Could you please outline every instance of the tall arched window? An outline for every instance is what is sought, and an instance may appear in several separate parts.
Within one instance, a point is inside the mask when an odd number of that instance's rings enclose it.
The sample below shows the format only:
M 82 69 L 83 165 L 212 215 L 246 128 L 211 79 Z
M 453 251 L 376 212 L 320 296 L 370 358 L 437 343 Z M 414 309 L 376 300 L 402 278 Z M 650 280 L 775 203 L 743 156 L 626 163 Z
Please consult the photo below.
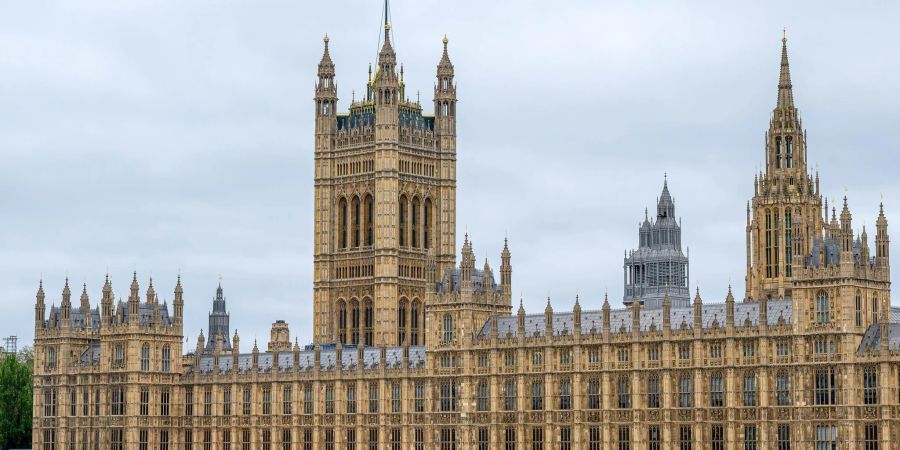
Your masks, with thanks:
M 419 210 L 420 203 L 418 197 L 414 197 L 412 202 L 411 215 L 411 245 L 414 249 L 419 247 L 419 239 L 418 229 L 420 221 L 418 216 L 420 209 Z
M 171 362 L 171 350 L 168 344 L 163 346 L 161 354 L 161 371 L 166 373 L 170 372 Z
M 374 243 L 374 204 L 373 199 L 371 195 L 366 195 L 364 203 L 365 203 L 366 219 L 366 227 L 365 234 L 366 232 L 365 246 L 372 246 Z
M 407 199 L 404 195 L 400 197 L 399 214 L 399 246 L 406 246 L 407 222 Z
M 373 337 L 374 315 L 373 307 L 371 299 L 364 299 L 364 344 L 367 346 L 373 346 Z
M 354 196 L 352 200 L 352 236 L 352 247 L 360 247 L 360 228 L 361 224 L 360 209 L 360 200 L 358 196 Z
M 786 168 L 792 168 L 793 150 L 792 139 L 791 135 L 786 138 Z
M 771 210 L 767 209 L 766 208 L 765 213 L 765 264 L 766 277 L 771 278 L 773 273 L 772 264 L 772 237 L 773 231 Z
M 775 137 L 775 168 L 781 168 L 782 149 L 781 144 L 782 144 L 781 137 Z
M 453 342 L 454 332 L 454 328 L 453 317 L 449 314 L 445 314 L 443 320 L 443 343 L 447 344 Z
M 339 300 L 338 305 L 338 321 L 339 341 L 343 344 L 347 344 L 347 305 L 343 300 Z
M 347 247 L 347 233 L 348 217 L 347 219 L 348 209 L 346 199 L 341 198 L 338 207 L 339 214 L 338 223 L 338 244 L 339 248 L 343 249 Z
M 424 203 L 424 223 L 423 244 L 425 249 L 429 249 L 431 247 L 432 231 L 432 203 L 430 199 L 426 199 Z
M 360 306 L 358 300 L 354 299 L 351 302 L 351 343 L 355 345 L 359 343 L 360 314 Z
M 398 325 L 398 345 L 402 346 L 405 342 L 406 339 L 407 325 L 408 301 L 405 298 L 400 300 L 399 305 L 397 321 Z
M 857 291 L 855 299 L 855 318 L 856 326 L 862 326 L 862 303 L 861 292 Z
M 879 308 L 878 299 L 878 295 L 877 293 L 873 293 L 872 300 L 872 323 L 877 323 L 878 321 L 878 314 Z
M 149 344 L 145 343 L 141 349 L 141 371 L 146 372 L 150 370 L 150 348 Z
M 790 277 L 792 276 L 793 239 L 793 232 L 792 213 L 790 209 L 785 210 L 785 219 L 784 223 L 785 227 L 784 257 L 785 265 L 785 276 Z
M 420 345 L 419 338 L 419 333 L 420 313 L 421 307 L 420 303 L 418 299 L 414 299 L 412 303 L 411 309 L 410 320 L 410 336 L 411 334 L 410 343 L 412 345 Z
M 830 307 L 829 298 L 827 292 L 823 291 L 819 291 L 816 295 L 815 309 L 816 315 L 816 324 L 826 324 L 830 322 Z

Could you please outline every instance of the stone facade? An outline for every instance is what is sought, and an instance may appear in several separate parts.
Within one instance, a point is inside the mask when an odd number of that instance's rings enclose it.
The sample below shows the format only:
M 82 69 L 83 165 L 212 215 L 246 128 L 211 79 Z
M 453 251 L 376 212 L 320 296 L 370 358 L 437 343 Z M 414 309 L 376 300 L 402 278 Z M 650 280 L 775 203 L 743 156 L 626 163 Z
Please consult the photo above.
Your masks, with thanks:
M 757 176 L 755 196 L 747 212 L 747 296 L 737 302 L 730 289 L 723 303 L 705 302 L 697 290 L 689 305 L 676 305 L 665 294 L 658 309 L 633 305 L 614 310 L 607 300 L 584 302 L 576 297 L 571 311 L 555 311 L 549 299 L 543 314 L 512 313 L 510 249 L 504 244 L 498 284 L 488 263 L 476 270 L 473 245 L 466 237 L 458 267 L 454 255 L 455 91 L 445 38 L 435 94 L 436 117 L 421 116 L 420 105 L 403 100 L 402 68 L 397 76 L 387 25 L 384 46 L 365 100 L 353 103 L 349 116 L 334 116 L 337 94 L 326 40 L 316 91 L 315 326 L 313 344 L 301 347 L 284 321 L 275 322 L 267 350 L 242 348 L 236 331 L 229 350 L 218 334 L 210 352 L 202 333 L 193 352 L 183 354 L 183 293 L 178 279 L 171 317 L 150 282 L 143 302 L 135 275 L 127 303 L 114 304 L 111 282 L 106 279 L 100 309 L 92 309 L 85 286 L 79 307 L 72 306 L 67 282 L 60 305 L 46 312 L 44 288 L 38 288 L 35 310 L 34 448 L 42 449 L 396 449 L 805 449 L 898 448 L 900 427 L 900 310 L 890 307 L 889 242 L 884 212 L 877 217 L 874 255 L 870 253 L 865 230 L 855 239 L 848 208 L 827 227 L 820 212 L 817 182 L 807 173 L 805 141 L 793 103 L 785 42 L 777 106 L 766 138 L 767 173 Z

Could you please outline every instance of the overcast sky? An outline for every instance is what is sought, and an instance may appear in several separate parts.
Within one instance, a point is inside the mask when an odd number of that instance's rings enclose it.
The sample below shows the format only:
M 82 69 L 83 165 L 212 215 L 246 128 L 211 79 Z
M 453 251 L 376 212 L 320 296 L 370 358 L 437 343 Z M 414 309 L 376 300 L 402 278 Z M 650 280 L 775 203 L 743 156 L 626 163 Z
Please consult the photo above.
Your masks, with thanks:
M 395 0 L 392 4 L 394 46 L 405 69 L 408 95 L 420 92 L 429 105 L 443 36 L 447 34 L 458 85 L 458 236 L 468 229 L 480 264 L 486 255 L 496 268 L 504 235 L 510 240 L 515 298 L 522 292 L 527 311 L 541 312 L 549 293 L 557 310 L 570 308 L 578 292 L 585 308 L 598 309 L 607 289 L 613 306 L 621 305 L 623 252 L 637 244 L 637 225 L 658 195 L 666 171 L 690 251 L 692 287 L 699 284 L 705 302 L 722 301 L 731 281 L 739 298 L 743 295 L 745 267 L 745 203 L 752 195 L 753 174 L 762 162 L 764 133 L 776 98 L 782 28 L 787 27 L 795 99 L 807 128 L 810 164 L 818 164 L 825 196 L 840 197 L 847 186 L 855 225 L 874 224 L 881 192 L 894 234 L 900 221 L 900 125 L 899 3 L 883 1 L 831 4 L 820 2 L 673 2 L 527 1 L 508 2 Z M 245 341 L 257 335 L 263 347 L 271 322 L 285 318 L 302 343 L 311 341 L 312 301 L 313 86 L 324 34 L 328 32 L 343 111 L 353 91 L 364 92 L 367 67 L 377 56 L 381 1 L 334 1 L 251 1 L 0 2 L 0 332 L 18 335 L 23 344 L 32 341 L 34 293 L 42 276 L 49 303 L 59 304 L 65 275 L 71 279 L 75 304 L 85 281 L 93 304 L 99 302 L 104 273 L 110 272 L 116 295 L 126 298 L 132 270 L 137 270 L 143 292 L 151 275 L 161 298 L 171 302 L 177 272 L 182 273 L 186 299 L 186 334 L 192 346 L 205 321 L 221 273 L 232 321 Z

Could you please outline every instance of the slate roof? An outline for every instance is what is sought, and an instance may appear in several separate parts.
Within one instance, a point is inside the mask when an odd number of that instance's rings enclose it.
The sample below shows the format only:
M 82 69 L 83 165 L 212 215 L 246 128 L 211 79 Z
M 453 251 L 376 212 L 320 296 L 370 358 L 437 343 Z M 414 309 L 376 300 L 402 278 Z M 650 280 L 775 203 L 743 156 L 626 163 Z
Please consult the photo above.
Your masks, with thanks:
M 296 362 L 292 351 L 278 353 L 278 371 L 283 372 L 294 371 L 305 372 L 313 369 L 316 353 L 312 350 L 307 349 L 299 352 Z M 214 363 L 216 359 L 212 356 L 202 356 L 199 361 L 199 365 L 189 369 L 187 373 L 193 373 L 196 369 L 201 374 L 209 374 L 216 370 L 220 373 L 230 373 L 233 369 L 233 357 L 227 353 L 220 356 L 217 369 Z M 360 362 L 357 348 L 351 346 L 343 349 L 341 357 L 341 370 L 354 370 L 358 368 Z M 380 368 L 380 357 L 381 349 L 376 347 L 365 347 L 363 351 L 363 370 L 375 370 Z M 336 369 L 336 349 L 332 346 L 320 350 L 320 370 L 327 371 Z M 424 346 L 410 346 L 408 368 L 420 368 L 424 366 L 425 360 L 425 351 Z M 403 351 L 403 347 L 386 347 L 386 364 L 388 368 L 401 368 Z M 258 357 L 258 367 L 259 373 L 267 373 L 274 369 L 274 352 L 259 352 Z M 238 356 L 238 372 L 243 374 L 252 370 L 253 364 L 253 353 L 243 353 Z
M 876 351 L 880 350 L 881 342 L 884 338 L 881 334 L 881 330 L 879 324 L 872 324 L 866 331 L 858 347 L 857 352 Z M 888 326 L 888 350 L 896 350 L 900 349 L 900 324 L 895 313 L 898 308 L 892 308 L 892 313 L 891 322 Z
M 757 326 L 759 319 L 759 304 L 754 302 L 735 303 L 734 307 L 735 327 Z M 769 300 L 767 309 L 769 326 L 777 326 L 781 320 L 790 325 L 792 317 L 792 302 L 788 300 Z M 703 328 L 725 327 L 726 321 L 726 304 L 703 304 L 701 321 Z M 610 332 L 614 334 L 619 333 L 630 333 L 632 329 L 632 311 L 628 309 L 610 310 Z M 694 321 L 694 307 L 670 309 L 670 323 L 673 330 L 678 330 L 682 328 L 693 329 Z M 648 331 L 654 328 L 661 331 L 663 324 L 663 309 L 645 309 L 640 311 L 640 331 Z M 553 315 L 552 333 L 557 336 L 572 333 L 574 329 L 573 324 L 573 312 L 560 312 Z M 581 320 L 582 333 L 588 334 L 593 327 L 598 334 L 602 331 L 603 321 L 602 310 L 582 311 Z M 525 315 L 525 331 L 527 337 L 543 336 L 546 332 L 544 314 Z M 518 336 L 518 316 L 513 315 L 498 317 L 498 335 L 501 338 Z M 488 320 L 479 331 L 477 338 L 489 339 L 491 324 Z M 897 308 L 897 319 L 900 323 L 900 308 Z

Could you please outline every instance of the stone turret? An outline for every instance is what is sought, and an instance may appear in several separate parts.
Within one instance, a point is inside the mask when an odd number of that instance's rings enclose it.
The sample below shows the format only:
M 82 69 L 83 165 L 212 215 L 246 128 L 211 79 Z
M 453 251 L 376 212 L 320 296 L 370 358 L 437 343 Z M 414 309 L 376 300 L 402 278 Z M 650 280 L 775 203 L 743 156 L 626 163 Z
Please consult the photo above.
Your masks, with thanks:
M 42 278 L 39 282 L 39 287 L 36 294 L 35 313 L 35 328 L 36 330 L 44 328 L 44 323 L 46 311 L 45 302 L 45 294 L 43 289 Z
M 624 267 L 624 293 L 623 302 L 627 307 L 637 298 L 645 307 L 653 309 L 661 307 L 662 297 L 667 294 L 674 307 L 685 307 L 690 305 L 689 286 L 689 258 L 682 252 L 681 241 L 681 226 L 675 218 L 675 205 L 667 184 L 666 178 L 657 204 L 655 221 L 650 222 L 645 208 L 645 218 L 639 229 L 639 248 L 625 254 Z

